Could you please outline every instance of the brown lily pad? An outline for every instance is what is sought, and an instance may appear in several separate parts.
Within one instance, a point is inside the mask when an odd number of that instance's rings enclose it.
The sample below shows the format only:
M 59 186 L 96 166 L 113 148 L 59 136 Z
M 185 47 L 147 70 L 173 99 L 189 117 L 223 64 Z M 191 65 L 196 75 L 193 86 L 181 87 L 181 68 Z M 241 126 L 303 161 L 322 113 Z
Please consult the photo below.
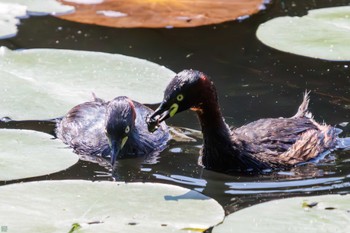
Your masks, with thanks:
M 218 0 L 214 1 L 210 0 L 117 0 L 105 0 L 99 4 L 77 4 L 70 1 L 58 0 L 67 5 L 71 5 L 76 8 L 76 12 L 72 14 L 57 16 L 60 18 L 81 23 L 94 24 L 113 27 L 125 27 L 129 28 L 138 27 L 161 28 L 166 27 L 190 27 L 220 23 L 232 20 L 253 14 L 264 8 L 263 5 L 266 1 L 262 0 Z

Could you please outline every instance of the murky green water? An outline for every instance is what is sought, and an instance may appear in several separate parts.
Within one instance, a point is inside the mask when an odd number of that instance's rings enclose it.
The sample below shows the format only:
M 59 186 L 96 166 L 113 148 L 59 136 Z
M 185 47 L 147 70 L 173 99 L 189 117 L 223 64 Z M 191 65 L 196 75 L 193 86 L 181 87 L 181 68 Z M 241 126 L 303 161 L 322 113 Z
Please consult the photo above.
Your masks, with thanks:
M 323 61 L 280 52 L 265 46 L 256 39 L 255 30 L 259 24 L 271 18 L 282 15 L 304 15 L 310 9 L 350 4 L 348 0 L 326 0 L 300 1 L 275 1 L 268 9 L 241 22 L 236 21 L 222 24 L 195 28 L 179 29 L 118 29 L 74 23 L 51 17 L 33 17 L 21 21 L 18 35 L 12 39 L 0 40 L 0 45 L 15 49 L 38 48 L 57 48 L 98 51 L 123 54 L 146 59 L 163 65 L 177 72 L 187 68 L 198 69 L 210 75 L 216 84 L 223 112 L 227 122 L 231 125 L 238 126 L 263 117 L 291 116 L 295 113 L 300 102 L 305 89 L 312 90 L 310 109 L 319 122 L 326 122 L 333 125 L 350 120 L 350 62 L 337 62 Z M 114 176 L 116 180 L 129 181 L 147 181 L 174 184 L 198 190 L 219 201 L 226 209 L 228 213 L 247 206 L 268 200 L 293 196 L 350 192 L 350 152 L 341 152 L 333 153 L 329 162 L 295 168 L 291 171 L 283 172 L 262 176 L 231 176 L 206 170 L 197 165 L 199 149 L 202 140 L 193 143 L 173 142 L 156 160 L 148 161 L 141 159 L 127 159 L 119 161 Z M 111 180 L 107 169 L 97 164 L 81 161 L 70 169 L 56 174 L 25 180 L 68 179 Z M 168 124 L 200 129 L 194 113 L 186 112 L 170 120 Z M 50 125 L 29 122 L 21 127 L 51 132 Z M 350 136 L 350 126 L 346 126 L 343 135 Z

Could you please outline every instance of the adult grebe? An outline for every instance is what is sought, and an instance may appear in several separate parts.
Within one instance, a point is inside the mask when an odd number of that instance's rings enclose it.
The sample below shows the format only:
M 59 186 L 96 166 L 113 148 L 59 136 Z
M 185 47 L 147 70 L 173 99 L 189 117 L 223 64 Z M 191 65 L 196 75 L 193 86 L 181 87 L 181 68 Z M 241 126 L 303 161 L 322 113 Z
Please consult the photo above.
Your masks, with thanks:
M 339 130 L 328 125 L 317 123 L 308 111 L 309 96 L 305 93 L 303 101 L 295 115 L 290 118 L 275 118 L 261 119 L 232 130 L 227 126 L 220 110 L 215 86 L 208 76 L 201 72 L 193 70 L 184 70 L 176 75 L 167 87 L 164 94 L 164 99 L 158 108 L 147 120 L 150 132 L 156 129 L 160 123 L 178 113 L 188 109 L 195 111 L 198 115 L 202 130 L 204 141 L 200 161 L 206 168 L 222 172 L 242 171 L 247 172 L 260 172 L 266 169 L 287 168 L 314 158 L 321 153 L 334 149 L 350 147 L 350 138 L 338 138 Z

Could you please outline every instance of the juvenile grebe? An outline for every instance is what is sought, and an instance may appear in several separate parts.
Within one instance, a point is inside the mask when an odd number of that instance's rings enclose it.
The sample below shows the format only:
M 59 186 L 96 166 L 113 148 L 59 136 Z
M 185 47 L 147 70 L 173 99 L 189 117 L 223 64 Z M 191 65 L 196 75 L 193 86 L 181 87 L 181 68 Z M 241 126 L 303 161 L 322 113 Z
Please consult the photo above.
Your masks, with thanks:
M 260 172 L 266 169 L 287 168 L 314 158 L 324 152 L 334 149 L 350 147 L 350 138 L 338 138 L 339 130 L 328 125 L 316 123 L 308 109 L 309 97 L 306 92 L 303 101 L 295 115 L 289 118 L 275 118 L 261 119 L 232 130 L 226 124 L 219 107 L 216 89 L 212 81 L 202 72 L 191 70 L 184 70 L 176 75 L 167 87 L 164 94 L 164 99 L 158 108 L 147 120 L 150 132 L 155 130 L 161 122 L 174 115 L 185 110 L 190 109 L 197 113 L 201 125 L 204 141 L 200 161 L 207 169 L 223 172 L 241 171 L 248 172 Z
M 149 133 L 145 121 L 146 116 L 152 114 L 153 110 L 143 105 L 124 96 L 118 97 L 108 102 L 94 96 L 94 100 L 76 106 L 69 111 L 63 118 L 58 120 L 56 130 L 57 137 L 74 149 L 76 153 L 84 155 L 102 156 L 106 158 L 110 156 L 112 166 L 117 159 L 133 156 L 139 156 L 146 155 L 155 151 L 159 151 L 165 148 L 167 142 L 170 138 L 168 127 L 164 124 L 153 134 Z

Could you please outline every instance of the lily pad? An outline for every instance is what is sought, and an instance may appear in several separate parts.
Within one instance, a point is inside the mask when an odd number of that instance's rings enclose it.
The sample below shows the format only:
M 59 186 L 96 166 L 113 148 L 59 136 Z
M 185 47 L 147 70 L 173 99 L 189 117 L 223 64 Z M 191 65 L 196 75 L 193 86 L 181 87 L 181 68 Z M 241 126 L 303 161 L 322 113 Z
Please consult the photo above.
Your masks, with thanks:
M 124 95 L 143 103 L 155 103 L 163 98 L 163 91 L 175 73 L 164 67 L 148 61 L 121 55 L 96 52 L 50 49 L 33 49 L 18 51 L 12 51 L 2 47 L 0 51 L 0 91 L 0 116 L 8 116 L 15 119 L 44 119 L 57 117 L 63 115 L 74 106 L 92 99 L 92 91 L 99 97 L 108 100 L 120 95 Z
M 113 27 L 149 27 L 153 28 L 176 27 L 190 27 L 220 23 L 227 21 L 234 20 L 240 17 L 246 17 L 257 12 L 262 9 L 265 9 L 263 4 L 269 1 L 264 0 L 217 0 L 213 1 L 203 0 L 147 0 L 139 1 L 141 0 L 106 0 L 96 5 L 79 4 L 80 0 L 59 0 L 63 3 L 73 5 L 77 11 L 73 14 L 62 16 L 60 18 L 81 23 L 94 24 Z
M 275 18 L 260 25 L 256 33 L 257 36 L 260 41 L 269 46 L 282 51 L 310 57 L 328 60 L 337 60 L 341 61 L 350 60 L 350 45 L 349 41 L 350 35 L 350 6 L 345 6 L 341 7 L 336 7 L 313 10 L 309 11 L 308 15 L 301 17 L 290 17 L 288 16 Z
M 19 23 L 19 19 L 17 18 L 21 18 L 26 17 L 27 13 L 26 12 L 26 7 L 21 5 L 15 4 L 0 3 L 0 39 L 4 39 L 7 38 L 12 37 L 17 34 L 17 26 Z
M 0 180 L 3 181 L 26 178 L 45 175 L 63 170 L 73 165 L 78 161 L 78 157 L 71 149 L 67 149 L 64 144 L 57 140 L 52 140 L 52 137 L 46 134 L 34 131 L 20 130 L 0 129 L 0 145 L 1 149 L 0 156 Z
M 214 228 L 212 233 L 226 233 L 230 232 L 239 233 L 245 233 L 249 232 L 260 233 L 300 232 L 316 233 L 340 232 L 350 232 L 350 195 L 323 195 L 325 196 L 302 197 L 298 197 L 272 201 L 256 205 L 236 212 L 226 217 L 224 223 Z
M 20 23 L 18 18 L 24 18 L 28 16 L 27 14 L 32 15 L 62 14 L 70 13 L 74 11 L 74 7 L 62 4 L 54 0 L 0 0 L 0 39 L 3 39 L 15 36 L 18 30 L 16 26 Z
M 62 181 L 42 181 L 7 185 L 0 187 L 0 196 L 5 198 L 0 198 L 0 214 L 1 224 L 7 226 L 9 232 L 33 233 L 50 232 L 126 232 L 130 233 L 135 232 L 188 232 L 183 229 L 206 229 L 221 222 L 224 217 L 224 212 L 221 206 L 214 200 L 197 192 L 177 186 L 152 183 L 128 183 L 101 181 L 103 182 L 95 182 L 79 180 L 66 180 Z
M 61 3 L 55 0 L 0 0 L 1 3 L 9 3 L 18 4 L 26 7 L 29 14 L 32 15 L 45 15 L 49 14 L 56 15 L 70 13 L 74 11 L 74 7 L 68 5 L 64 5 Z

